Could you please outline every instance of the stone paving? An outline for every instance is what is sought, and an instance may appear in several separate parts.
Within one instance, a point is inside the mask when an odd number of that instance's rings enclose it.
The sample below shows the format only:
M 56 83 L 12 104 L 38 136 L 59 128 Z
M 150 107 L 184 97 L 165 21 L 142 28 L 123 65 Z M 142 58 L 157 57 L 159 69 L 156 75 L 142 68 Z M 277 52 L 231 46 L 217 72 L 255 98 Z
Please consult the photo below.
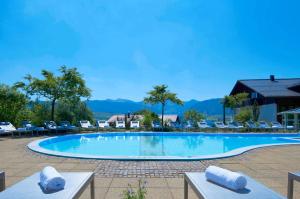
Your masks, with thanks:
M 286 196 L 287 182 L 287 171 L 300 171 L 300 146 L 295 145 L 291 146 L 284 146 L 270 147 L 253 150 L 242 155 L 230 158 L 206 161 L 118 161 L 92 160 L 83 160 L 68 158 L 62 158 L 42 155 L 29 151 L 25 146 L 30 142 L 38 138 L 18 138 L 0 137 L 0 169 L 6 171 L 6 185 L 10 186 L 40 170 L 47 165 L 53 166 L 60 171 L 94 171 L 96 174 L 96 198 L 107 199 L 122 198 L 121 195 L 130 183 L 135 188 L 138 184 L 138 179 L 144 179 L 147 183 L 147 198 L 178 199 L 183 198 L 183 182 L 182 173 L 188 171 L 202 171 L 209 165 L 218 165 L 222 167 L 236 171 L 241 171 L 274 190 Z M 300 198 L 300 183 L 295 183 L 295 198 Z M 89 190 L 84 192 L 81 198 L 89 198 Z M 191 190 L 190 198 L 196 198 Z

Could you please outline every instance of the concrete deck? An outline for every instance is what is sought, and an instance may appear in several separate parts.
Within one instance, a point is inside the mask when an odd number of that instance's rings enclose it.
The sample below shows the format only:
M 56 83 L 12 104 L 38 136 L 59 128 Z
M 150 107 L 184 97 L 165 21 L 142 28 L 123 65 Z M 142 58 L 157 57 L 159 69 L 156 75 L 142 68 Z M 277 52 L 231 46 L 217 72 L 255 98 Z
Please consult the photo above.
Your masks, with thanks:
M 103 199 L 107 199 L 122 198 L 121 194 L 127 187 L 129 183 L 136 188 L 140 177 L 147 182 L 147 198 L 164 199 L 179 199 L 183 198 L 183 182 L 182 173 L 186 171 L 202 171 L 209 165 L 216 165 L 236 171 L 241 171 L 261 182 L 272 189 L 286 196 L 287 182 L 287 171 L 300 171 L 300 146 L 281 146 L 256 149 L 241 155 L 231 158 L 209 161 L 174 162 L 158 161 L 139 162 L 133 161 L 109 161 L 83 160 L 45 156 L 30 151 L 25 147 L 31 141 L 40 138 L 10 138 L 0 137 L 0 170 L 6 171 L 6 185 L 10 186 L 40 170 L 47 165 L 53 166 L 60 171 L 92 171 L 96 172 L 96 198 Z M 295 183 L 295 198 L 300 198 L 300 183 Z M 82 198 L 89 198 L 89 189 L 83 194 Z M 196 198 L 190 190 L 190 198 Z

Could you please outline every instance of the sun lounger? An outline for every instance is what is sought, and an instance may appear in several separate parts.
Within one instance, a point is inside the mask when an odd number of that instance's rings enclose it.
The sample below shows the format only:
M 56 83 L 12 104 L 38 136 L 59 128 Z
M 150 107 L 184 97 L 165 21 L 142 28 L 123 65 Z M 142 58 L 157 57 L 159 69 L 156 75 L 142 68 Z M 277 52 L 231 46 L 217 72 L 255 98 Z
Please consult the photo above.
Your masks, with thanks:
M 0 193 L 0 199 L 16 199 L 23 198 L 38 199 L 42 198 L 53 199 L 61 198 L 68 199 L 79 198 L 79 197 L 90 183 L 91 198 L 93 199 L 95 198 L 94 187 L 94 173 L 90 172 L 64 172 L 60 174 L 64 177 L 66 181 L 65 188 L 62 190 L 54 192 L 47 192 L 43 190 L 39 184 L 40 178 L 40 173 L 38 172 L 27 178 L 8 188 L 4 191 Z
M 258 198 L 271 199 L 281 199 L 285 198 L 277 193 L 247 176 L 245 175 L 247 180 L 247 184 L 246 188 L 239 191 L 234 191 L 223 187 L 214 183 L 210 182 L 206 180 L 205 173 L 185 173 L 184 178 L 184 199 L 188 199 L 188 185 L 190 185 L 193 190 L 199 198 L 204 199 L 223 199 L 227 198 L 234 199 L 251 199 L 255 198 L 260 199 Z
M 271 128 L 274 129 L 283 129 L 283 128 L 282 124 L 278 123 L 280 122 L 274 121 L 272 122 L 271 123 Z
M 116 128 L 125 128 L 125 121 L 116 121 Z
M 229 127 L 222 122 L 215 122 L 214 124 L 216 128 L 221 128 L 221 129 Z
M 259 125 L 258 128 L 265 129 L 270 129 L 271 127 L 270 126 L 267 122 L 263 121 L 259 121 Z
M 68 121 L 61 121 L 60 124 L 59 129 L 63 130 L 64 131 L 73 131 L 77 130 L 77 127 L 73 125 L 70 125 L 72 124 Z
M 9 134 L 17 130 L 16 129 L 10 122 L 0 122 L 0 127 L 1 131 L 0 132 L 3 134 Z
M 17 128 L 17 130 L 12 132 L 12 136 L 14 136 L 15 133 L 18 133 L 20 137 L 22 133 L 25 134 L 31 134 L 33 137 L 33 130 L 31 130 L 25 127 L 21 127 L 23 128 Z
M 300 172 L 289 172 L 288 175 L 288 182 L 287 197 L 289 199 L 293 199 L 294 185 L 294 181 L 300 182 Z
M 47 130 L 48 132 L 48 130 L 41 126 L 36 126 L 31 123 L 31 121 L 23 121 L 22 124 L 23 127 L 27 128 L 27 129 L 32 131 L 36 133 L 38 135 L 40 133 L 45 133 Z
M 46 121 L 44 124 L 45 128 L 49 130 L 50 131 L 56 131 L 57 129 L 57 124 L 53 121 Z
M 86 120 L 81 120 L 80 122 L 79 120 L 80 127 L 86 129 L 92 129 L 97 128 L 91 124 L 90 121 Z
M 255 129 L 258 128 L 255 122 L 251 121 L 247 121 L 246 123 L 246 127 L 251 129 Z
M 130 128 L 139 128 L 140 126 L 140 125 L 139 121 L 131 121 L 130 124 Z
M 236 129 L 240 129 L 245 127 L 240 123 L 235 121 L 234 122 L 230 122 L 228 126 L 228 128 Z
M 5 191 L 5 172 L 1 171 L 0 172 L 0 191 L 1 193 L 4 189 Z
M 201 128 L 212 128 L 212 126 L 210 126 L 204 119 L 203 121 L 197 122 L 198 127 Z
M 161 128 L 161 126 L 159 122 L 157 121 L 153 121 L 151 125 L 153 127 L 151 128 L 157 129 Z
M 100 120 L 96 121 L 96 126 L 99 128 L 109 128 L 110 127 L 108 121 L 104 120 Z

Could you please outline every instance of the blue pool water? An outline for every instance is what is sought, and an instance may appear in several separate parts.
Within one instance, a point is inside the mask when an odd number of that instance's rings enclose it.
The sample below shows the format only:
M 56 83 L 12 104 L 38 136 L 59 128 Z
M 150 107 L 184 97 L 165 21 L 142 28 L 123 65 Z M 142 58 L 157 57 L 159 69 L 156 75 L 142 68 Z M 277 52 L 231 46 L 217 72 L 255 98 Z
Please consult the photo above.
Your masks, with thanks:
M 56 137 L 39 141 L 28 146 L 33 150 L 49 154 L 75 157 L 88 158 L 121 159 L 130 159 L 134 158 L 151 159 L 182 159 L 194 158 L 197 159 L 205 159 L 230 156 L 235 155 L 254 148 L 268 145 L 289 144 L 299 143 L 299 141 L 291 138 L 299 137 L 297 133 L 292 135 L 284 134 L 216 134 L 194 133 L 188 133 L 185 132 L 181 133 L 113 133 L 99 134 L 101 133 L 92 134 L 72 135 Z

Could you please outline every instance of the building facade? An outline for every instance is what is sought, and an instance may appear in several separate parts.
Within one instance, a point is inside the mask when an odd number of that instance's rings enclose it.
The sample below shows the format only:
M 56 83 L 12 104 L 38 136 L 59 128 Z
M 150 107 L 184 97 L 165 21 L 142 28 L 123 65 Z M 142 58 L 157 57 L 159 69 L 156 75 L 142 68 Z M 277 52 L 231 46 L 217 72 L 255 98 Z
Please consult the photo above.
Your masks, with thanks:
M 282 118 L 278 113 L 288 110 L 300 107 L 300 78 L 277 79 L 272 74 L 269 79 L 258 79 L 238 80 L 232 90 L 230 95 L 234 95 L 240 93 L 249 93 L 249 101 L 244 105 L 247 106 L 252 105 L 256 102 L 259 106 L 259 120 L 263 120 L 271 122 L 276 120 L 281 122 Z

